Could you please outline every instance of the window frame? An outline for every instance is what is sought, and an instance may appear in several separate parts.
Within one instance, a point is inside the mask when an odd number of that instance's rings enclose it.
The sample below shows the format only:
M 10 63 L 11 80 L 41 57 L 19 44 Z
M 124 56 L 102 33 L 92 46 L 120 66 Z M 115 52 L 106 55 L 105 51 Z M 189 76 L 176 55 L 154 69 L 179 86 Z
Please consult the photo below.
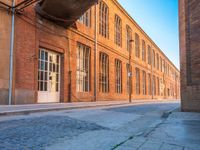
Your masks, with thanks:
M 142 92 L 143 90 L 143 95 L 146 95 L 147 94 L 146 85 L 146 73 L 143 69 L 142 74 L 142 90 L 143 88 Z
M 127 51 L 132 51 L 132 46 L 131 42 L 132 38 L 132 30 L 130 26 L 128 25 L 126 25 L 126 32 L 127 46 Z
M 135 68 L 136 84 L 136 95 L 140 95 L 140 69 L 139 68 Z
M 146 43 L 143 39 L 142 41 L 142 59 L 145 63 L 146 61 Z
M 109 8 L 107 4 L 103 1 L 100 1 L 99 4 L 99 34 L 106 38 L 109 38 Z
M 79 22 L 87 27 L 91 27 L 91 21 L 92 11 L 93 10 L 89 9 L 78 19 Z
M 122 20 L 116 13 L 115 15 L 115 23 L 114 24 L 115 28 L 114 26 L 115 32 L 115 40 L 114 40 L 116 45 L 120 46 L 121 48 L 122 46 Z
M 118 59 L 115 59 L 115 92 L 119 94 L 122 94 L 122 61 Z
M 99 55 L 99 91 L 103 93 L 109 93 L 109 58 L 108 54 L 104 53 L 105 52 L 100 52 Z
M 136 32 L 135 35 L 135 56 L 138 58 L 140 58 L 140 38 L 138 34 Z
M 91 88 L 91 48 L 88 46 L 84 44 L 77 42 L 77 46 L 76 59 L 76 91 L 79 92 L 90 92 Z
M 149 44 L 148 47 L 148 64 L 151 65 L 152 64 L 151 55 L 151 48 Z

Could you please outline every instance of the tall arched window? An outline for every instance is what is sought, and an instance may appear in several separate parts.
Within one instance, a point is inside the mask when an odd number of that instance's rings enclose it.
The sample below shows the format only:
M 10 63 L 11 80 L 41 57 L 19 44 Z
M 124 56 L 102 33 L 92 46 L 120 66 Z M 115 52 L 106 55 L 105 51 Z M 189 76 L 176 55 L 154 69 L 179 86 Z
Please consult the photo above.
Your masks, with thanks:
M 152 87 L 151 80 L 151 74 L 149 72 L 148 77 L 148 94 L 151 95 L 152 93 L 152 88 L 151 85 Z
M 162 73 L 163 68 L 162 70 L 162 59 L 160 55 L 160 70 Z
M 118 46 L 122 46 L 122 23 L 121 18 L 117 15 L 115 15 L 115 42 Z
M 143 95 L 146 95 L 147 91 L 146 93 L 146 72 L 144 70 L 142 73 L 142 87 Z
M 156 59 L 157 65 L 157 70 L 159 70 L 159 54 L 157 52 L 156 56 L 157 60 Z
M 109 91 L 109 58 L 107 54 L 101 52 L 99 58 L 99 91 L 104 93 L 108 93 Z
M 99 3 L 99 35 L 100 33 L 103 37 L 108 38 L 109 38 L 109 10 L 107 5 L 102 1 Z
M 126 64 L 127 78 L 127 91 L 128 95 L 131 91 L 132 94 L 132 85 L 131 80 L 129 76 L 130 76 L 130 72 L 132 75 L 132 69 L 130 65 L 128 64 Z
M 136 68 L 136 94 L 139 95 L 140 93 L 140 72 L 139 68 Z
M 76 80 L 76 88 L 78 92 L 88 92 L 90 89 L 90 48 L 88 46 L 78 43 L 77 46 L 77 63 Z
M 91 27 L 91 9 L 90 9 L 84 13 L 79 19 L 79 22 L 83 24 L 88 27 Z
M 145 61 L 146 61 L 146 44 L 144 40 L 142 40 L 142 60 Z
M 122 62 L 120 60 L 116 59 L 115 60 L 115 89 L 116 93 L 122 93 Z
M 153 91 L 153 95 L 156 95 L 156 78 L 154 74 L 153 76 L 152 87 Z
M 138 34 L 136 32 L 135 35 L 135 56 L 139 58 L 140 56 L 140 39 Z
M 155 66 L 155 52 L 156 51 L 152 50 L 152 64 L 154 68 Z
M 148 44 L 148 64 L 151 65 L 151 48 Z
M 157 85 L 158 91 L 158 95 L 160 95 L 160 81 L 158 76 L 157 79 Z
M 131 42 L 132 38 L 132 28 L 131 30 L 130 26 L 127 25 L 126 28 L 127 44 L 127 51 L 131 51 L 132 50 L 132 46 Z

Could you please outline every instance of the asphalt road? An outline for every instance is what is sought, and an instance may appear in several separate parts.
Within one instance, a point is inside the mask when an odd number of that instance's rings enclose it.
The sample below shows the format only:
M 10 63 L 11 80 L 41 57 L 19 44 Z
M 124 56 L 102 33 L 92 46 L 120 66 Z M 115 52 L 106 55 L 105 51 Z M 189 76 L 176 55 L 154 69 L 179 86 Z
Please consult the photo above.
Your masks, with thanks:
M 5 117 L 0 117 L 0 150 L 25 150 L 34 149 L 38 150 L 42 149 L 57 150 L 64 150 L 62 149 L 71 150 L 121 150 L 137 149 L 142 150 L 154 150 L 159 149 L 164 150 L 171 149 L 191 149 L 199 145 L 199 136 L 195 134 L 195 131 L 200 133 L 199 126 L 200 122 L 196 120 L 196 124 L 188 125 L 187 128 L 194 133 L 188 137 L 189 143 L 185 142 L 183 137 L 186 137 L 186 131 L 184 131 L 184 122 L 176 119 L 179 119 L 181 114 L 171 114 L 175 117 L 163 117 L 163 113 L 176 109 L 181 105 L 177 102 L 168 102 L 164 103 L 158 103 L 124 106 L 106 107 L 87 109 L 83 109 L 62 111 L 39 113 L 26 115 Z M 176 134 L 176 129 L 182 133 Z M 196 115 L 196 119 L 200 116 Z M 176 123 L 180 123 L 178 127 Z

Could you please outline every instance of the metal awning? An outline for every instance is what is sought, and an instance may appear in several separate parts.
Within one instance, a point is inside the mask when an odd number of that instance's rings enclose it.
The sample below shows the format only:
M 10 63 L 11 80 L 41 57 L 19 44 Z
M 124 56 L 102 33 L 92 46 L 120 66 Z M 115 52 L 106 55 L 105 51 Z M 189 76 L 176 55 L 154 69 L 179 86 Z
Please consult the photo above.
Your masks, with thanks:
M 62 26 L 66 28 L 70 26 L 78 19 L 93 5 L 99 1 L 97 0 L 41 0 L 36 6 L 36 12 L 40 14 L 43 17 L 56 23 L 57 24 Z

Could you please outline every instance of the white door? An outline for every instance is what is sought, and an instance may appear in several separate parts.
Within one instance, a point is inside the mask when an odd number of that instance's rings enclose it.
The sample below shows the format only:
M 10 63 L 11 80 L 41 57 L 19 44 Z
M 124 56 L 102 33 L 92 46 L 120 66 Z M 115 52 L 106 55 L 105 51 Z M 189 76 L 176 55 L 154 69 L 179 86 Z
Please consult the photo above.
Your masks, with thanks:
M 60 55 L 56 53 L 44 49 L 40 49 L 39 51 L 38 72 L 38 103 L 50 103 L 59 102 L 60 100 Z

